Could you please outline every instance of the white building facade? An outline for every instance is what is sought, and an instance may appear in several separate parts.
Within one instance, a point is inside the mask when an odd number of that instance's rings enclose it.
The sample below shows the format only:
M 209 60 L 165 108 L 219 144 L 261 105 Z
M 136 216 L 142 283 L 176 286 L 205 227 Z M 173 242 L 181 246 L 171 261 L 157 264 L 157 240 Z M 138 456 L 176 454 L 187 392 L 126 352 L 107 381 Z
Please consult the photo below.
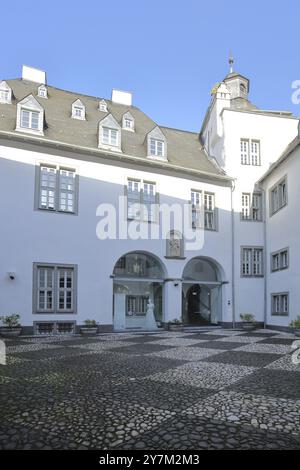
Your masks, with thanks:
M 248 101 L 249 81 L 233 71 L 215 88 L 200 134 L 159 126 L 132 104 L 131 94 L 114 89 L 111 100 L 67 92 L 47 85 L 45 72 L 23 66 L 22 79 L 0 81 L 0 212 L 1 218 L 0 247 L 0 315 L 20 314 L 24 334 L 73 334 L 88 319 L 97 320 L 101 331 L 123 331 L 127 329 L 147 329 L 147 307 L 152 301 L 157 326 L 179 318 L 187 325 L 221 324 L 230 327 L 238 325 L 241 313 L 252 313 L 258 322 L 272 327 L 287 328 L 291 320 L 298 315 L 298 271 L 297 224 L 294 215 L 297 208 L 297 152 L 298 120 L 289 113 L 259 110 Z M 287 158 L 281 156 L 292 140 L 295 145 Z M 277 196 L 272 193 L 276 206 L 271 213 L 269 198 L 274 189 Z M 275 260 L 278 253 L 279 267 L 274 270 Z

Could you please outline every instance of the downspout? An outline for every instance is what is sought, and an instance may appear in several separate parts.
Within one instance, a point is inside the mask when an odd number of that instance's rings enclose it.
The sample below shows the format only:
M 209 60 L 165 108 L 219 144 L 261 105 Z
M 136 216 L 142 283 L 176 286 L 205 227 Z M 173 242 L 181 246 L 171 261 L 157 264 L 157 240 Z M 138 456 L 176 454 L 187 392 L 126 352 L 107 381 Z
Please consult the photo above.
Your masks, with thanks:
M 264 240 L 264 264 L 263 269 L 264 267 L 264 328 L 266 328 L 267 322 L 267 244 L 266 223 L 266 191 L 262 189 L 263 193 L 263 220 Z
M 235 277 L 235 224 L 234 215 L 235 217 L 234 210 L 233 197 L 233 193 L 235 189 L 235 180 L 232 181 L 231 192 L 231 227 L 232 237 L 231 235 L 232 243 L 231 249 L 232 255 L 232 261 L 231 259 L 232 265 L 232 326 L 234 330 L 236 324 L 235 317 L 235 291 L 234 287 Z

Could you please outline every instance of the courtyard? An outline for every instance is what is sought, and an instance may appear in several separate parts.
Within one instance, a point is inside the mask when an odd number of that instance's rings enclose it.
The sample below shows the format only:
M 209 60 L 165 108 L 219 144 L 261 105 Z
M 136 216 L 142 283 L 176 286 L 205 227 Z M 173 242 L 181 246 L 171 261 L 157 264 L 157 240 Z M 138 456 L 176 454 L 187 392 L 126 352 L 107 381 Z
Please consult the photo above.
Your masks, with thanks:
M 212 329 L 207 330 L 176 332 L 105 334 L 95 337 L 39 337 L 6 339 L 7 353 L 7 365 L 0 366 L 0 415 L 0 449 L 130 449 L 164 450 L 223 449 L 300 449 L 300 366 L 292 362 L 292 349 L 293 335 L 269 330 L 256 330 L 252 333 L 235 330 Z

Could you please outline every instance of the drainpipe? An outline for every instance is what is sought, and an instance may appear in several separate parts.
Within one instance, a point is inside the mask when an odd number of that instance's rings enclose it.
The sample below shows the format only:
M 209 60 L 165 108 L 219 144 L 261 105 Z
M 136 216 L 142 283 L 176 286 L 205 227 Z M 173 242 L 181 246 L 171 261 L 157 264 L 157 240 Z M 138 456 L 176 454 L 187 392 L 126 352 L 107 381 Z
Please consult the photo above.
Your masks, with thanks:
M 266 215 L 267 217 L 266 208 L 266 192 L 267 191 L 263 190 L 263 205 L 262 209 L 263 213 L 263 219 L 264 241 L 264 267 L 263 265 L 264 271 L 264 328 L 266 328 L 267 322 L 267 244 L 266 223 Z
M 235 180 L 232 181 L 231 192 L 231 220 L 232 244 L 231 248 L 232 256 L 232 305 L 232 324 L 233 330 L 235 327 L 235 291 L 234 287 L 235 277 L 235 254 L 234 256 L 235 250 L 235 225 L 234 214 L 233 193 L 235 189 Z
M 231 190 L 231 215 L 232 243 L 232 250 L 231 248 L 232 256 L 232 325 L 234 329 L 236 324 L 235 319 L 235 291 L 234 287 L 235 279 L 235 231 L 234 208 L 233 197 L 233 193 L 235 189 L 235 179 L 232 183 Z

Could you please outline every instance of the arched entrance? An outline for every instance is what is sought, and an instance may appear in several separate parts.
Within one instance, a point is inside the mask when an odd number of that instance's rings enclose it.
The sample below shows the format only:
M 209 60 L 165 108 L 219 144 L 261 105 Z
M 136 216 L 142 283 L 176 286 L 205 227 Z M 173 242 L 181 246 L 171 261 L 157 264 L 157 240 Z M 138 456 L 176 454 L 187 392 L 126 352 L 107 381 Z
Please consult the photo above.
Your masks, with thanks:
M 115 265 L 113 272 L 114 278 L 114 328 L 117 330 L 128 329 L 145 329 L 147 307 L 149 300 L 153 302 L 154 306 L 154 315 L 158 326 L 163 318 L 163 289 L 164 271 L 162 265 L 159 260 L 150 254 L 142 252 L 133 252 L 125 255 L 120 258 Z
M 212 260 L 205 258 L 197 257 L 190 260 L 184 268 L 182 279 L 182 316 L 184 324 L 189 325 L 202 325 L 217 324 L 221 319 L 221 282 L 219 270 L 216 264 Z

